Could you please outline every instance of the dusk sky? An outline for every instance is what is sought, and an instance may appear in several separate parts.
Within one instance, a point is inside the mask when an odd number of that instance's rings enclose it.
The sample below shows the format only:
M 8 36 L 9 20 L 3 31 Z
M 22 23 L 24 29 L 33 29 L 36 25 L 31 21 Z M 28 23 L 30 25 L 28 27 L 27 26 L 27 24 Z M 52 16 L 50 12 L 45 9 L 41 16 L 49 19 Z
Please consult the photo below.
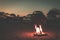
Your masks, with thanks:
M 60 9 L 60 0 L 0 0 L 0 12 L 3 12 L 1 11 L 8 13 L 13 13 L 21 15 L 19 16 L 24 16 L 28 14 L 30 14 L 34 11 L 37 10 L 41 11 L 46 15 L 49 10 L 53 8 L 57 8 Z

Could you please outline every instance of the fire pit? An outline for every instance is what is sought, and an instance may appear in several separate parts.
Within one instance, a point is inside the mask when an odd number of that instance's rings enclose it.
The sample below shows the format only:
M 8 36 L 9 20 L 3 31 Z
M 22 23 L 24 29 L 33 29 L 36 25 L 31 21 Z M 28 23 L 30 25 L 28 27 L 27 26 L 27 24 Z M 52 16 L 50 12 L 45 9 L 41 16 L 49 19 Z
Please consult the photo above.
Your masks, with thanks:
M 35 36 L 40 36 L 38 37 L 46 36 L 48 35 L 44 33 L 40 24 L 38 28 L 36 24 L 35 26 L 35 29 L 36 31 L 34 35 Z
M 47 34 L 34 34 L 34 36 L 41 36 L 39 37 L 43 36 L 47 36 Z
M 28 40 L 26 39 L 31 40 L 51 40 L 49 39 L 54 40 L 56 38 L 55 34 L 56 36 L 55 32 L 49 31 L 49 30 L 45 32 L 43 30 L 41 25 L 37 26 L 36 24 L 34 28 L 35 28 L 35 31 L 30 30 L 32 31 L 28 30 L 29 31 L 25 30 L 27 31 L 23 30 L 23 32 L 19 32 L 17 33 L 17 37 L 23 39 L 21 40 L 26 40 L 24 39 Z

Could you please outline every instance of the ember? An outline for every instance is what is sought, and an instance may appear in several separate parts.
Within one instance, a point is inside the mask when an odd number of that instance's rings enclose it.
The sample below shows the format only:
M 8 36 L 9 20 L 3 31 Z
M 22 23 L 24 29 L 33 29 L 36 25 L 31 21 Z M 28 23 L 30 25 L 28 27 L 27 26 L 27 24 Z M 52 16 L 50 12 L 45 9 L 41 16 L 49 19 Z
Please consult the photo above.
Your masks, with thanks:
M 43 36 L 47 36 L 48 35 L 44 33 L 40 24 L 38 28 L 36 24 L 35 26 L 36 34 L 35 32 L 34 36 L 41 36 L 39 37 Z

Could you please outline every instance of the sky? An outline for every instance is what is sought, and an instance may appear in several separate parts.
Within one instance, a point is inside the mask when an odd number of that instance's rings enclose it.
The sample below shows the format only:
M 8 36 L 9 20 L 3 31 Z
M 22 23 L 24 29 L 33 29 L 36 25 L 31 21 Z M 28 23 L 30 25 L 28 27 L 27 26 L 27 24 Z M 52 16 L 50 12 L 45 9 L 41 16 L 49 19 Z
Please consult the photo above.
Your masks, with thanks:
M 25 16 L 25 15 L 33 13 L 33 11 L 37 11 L 35 10 L 41 11 L 45 14 L 43 15 L 46 15 L 50 9 L 55 8 L 56 8 L 60 9 L 60 0 L 0 0 L 0 12 L 2 12 L 11 13 L 9 14 L 14 13 L 17 15 L 19 14 L 21 16 Z

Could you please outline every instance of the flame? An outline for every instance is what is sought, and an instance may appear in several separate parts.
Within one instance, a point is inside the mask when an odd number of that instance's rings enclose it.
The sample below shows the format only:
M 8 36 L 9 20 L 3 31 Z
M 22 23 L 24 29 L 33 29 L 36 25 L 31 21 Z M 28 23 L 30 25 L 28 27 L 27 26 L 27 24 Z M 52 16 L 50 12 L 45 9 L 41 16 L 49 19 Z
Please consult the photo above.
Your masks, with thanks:
M 42 29 L 41 25 L 40 24 L 38 28 L 36 24 L 35 26 L 36 34 L 44 34 L 43 30 Z

